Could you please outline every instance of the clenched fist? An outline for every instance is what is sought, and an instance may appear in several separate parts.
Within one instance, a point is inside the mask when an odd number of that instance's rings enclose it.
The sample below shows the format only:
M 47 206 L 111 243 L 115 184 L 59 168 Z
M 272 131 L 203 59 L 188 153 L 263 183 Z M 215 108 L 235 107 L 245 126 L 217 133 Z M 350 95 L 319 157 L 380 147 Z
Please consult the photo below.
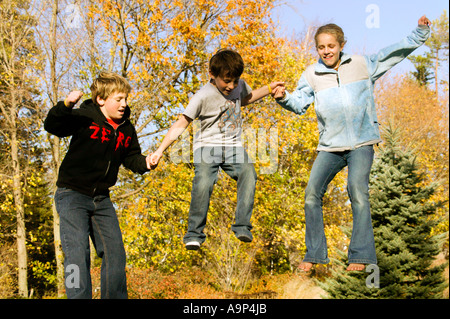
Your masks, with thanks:
M 84 94 L 80 91 L 71 91 L 65 100 L 64 102 L 67 107 L 72 108 L 74 107 L 76 103 L 80 100 L 83 95 Z

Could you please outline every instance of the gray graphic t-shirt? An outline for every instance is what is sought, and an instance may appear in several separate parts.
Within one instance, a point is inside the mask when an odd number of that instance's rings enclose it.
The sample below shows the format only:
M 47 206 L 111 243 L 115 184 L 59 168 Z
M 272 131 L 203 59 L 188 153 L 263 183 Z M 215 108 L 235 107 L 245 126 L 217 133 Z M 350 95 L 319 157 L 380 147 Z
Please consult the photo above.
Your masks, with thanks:
M 240 79 L 237 87 L 231 92 L 229 96 L 224 96 L 213 84 L 209 83 L 202 87 L 191 99 L 183 114 L 193 120 L 194 132 L 194 151 L 200 147 L 207 146 L 242 146 L 241 139 L 242 128 L 241 109 L 241 100 L 251 93 L 251 89 L 246 82 Z

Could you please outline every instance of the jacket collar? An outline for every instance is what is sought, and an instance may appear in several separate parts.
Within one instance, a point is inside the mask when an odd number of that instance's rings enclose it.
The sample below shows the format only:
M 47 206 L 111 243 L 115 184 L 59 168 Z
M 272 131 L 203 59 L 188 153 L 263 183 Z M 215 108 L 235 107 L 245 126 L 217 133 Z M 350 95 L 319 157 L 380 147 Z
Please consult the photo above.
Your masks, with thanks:
M 95 120 L 103 122 L 108 120 L 107 119 L 101 111 L 99 106 L 98 105 L 94 103 L 92 99 L 85 99 L 80 106 L 80 109 L 82 109 L 86 110 L 91 113 L 94 118 L 95 116 Z M 128 120 L 130 116 L 131 112 L 131 111 L 128 105 L 127 104 L 123 118 L 122 124 Z
M 324 64 L 320 58 L 319 59 L 318 63 L 316 63 L 315 68 L 315 72 L 318 73 L 337 73 L 337 71 L 333 69 L 328 67 Z M 346 54 L 342 52 L 341 53 L 341 65 L 343 64 L 351 61 L 351 55 Z

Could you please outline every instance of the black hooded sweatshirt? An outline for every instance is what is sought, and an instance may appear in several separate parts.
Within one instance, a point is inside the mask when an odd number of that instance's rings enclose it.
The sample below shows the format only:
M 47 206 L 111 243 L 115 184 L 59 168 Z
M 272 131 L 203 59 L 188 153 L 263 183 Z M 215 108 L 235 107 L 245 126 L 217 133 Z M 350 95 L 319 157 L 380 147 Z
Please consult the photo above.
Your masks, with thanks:
M 120 164 L 136 173 L 142 174 L 148 171 L 145 158 L 142 154 L 135 129 L 129 120 L 130 110 L 127 105 L 123 121 L 115 130 L 102 113 L 99 106 L 95 104 L 90 98 L 81 104 L 79 109 L 72 109 L 65 106 L 64 102 L 60 101 L 50 110 L 44 123 L 45 130 L 59 137 L 72 136 L 68 150 L 60 168 L 57 183 L 57 187 L 68 188 L 89 196 L 108 195 L 110 187 L 116 183 Z

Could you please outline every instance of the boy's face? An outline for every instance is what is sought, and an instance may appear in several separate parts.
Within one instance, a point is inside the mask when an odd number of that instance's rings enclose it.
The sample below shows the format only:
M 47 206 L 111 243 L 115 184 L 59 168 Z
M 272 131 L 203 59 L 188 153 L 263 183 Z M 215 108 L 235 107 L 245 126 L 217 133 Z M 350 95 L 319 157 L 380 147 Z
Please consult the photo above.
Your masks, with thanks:
M 235 78 L 226 76 L 223 78 L 219 76 L 213 76 L 210 72 L 210 76 L 213 81 L 212 82 L 218 89 L 223 95 L 227 96 L 238 86 L 240 77 Z
M 121 93 L 115 92 L 110 95 L 106 100 L 104 100 L 97 96 L 97 102 L 100 106 L 100 108 L 105 117 L 114 121 L 121 121 L 125 113 L 125 109 L 127 105 L 127 93 Z
M 335 68 L 339 65 L 340 57 L 340 52 L 344 49 L 337 40 L 334 35 L 326 33 L 320 33 L 317 38 L 317 51 L 321 59 L 326 66 L 330 68 Z

